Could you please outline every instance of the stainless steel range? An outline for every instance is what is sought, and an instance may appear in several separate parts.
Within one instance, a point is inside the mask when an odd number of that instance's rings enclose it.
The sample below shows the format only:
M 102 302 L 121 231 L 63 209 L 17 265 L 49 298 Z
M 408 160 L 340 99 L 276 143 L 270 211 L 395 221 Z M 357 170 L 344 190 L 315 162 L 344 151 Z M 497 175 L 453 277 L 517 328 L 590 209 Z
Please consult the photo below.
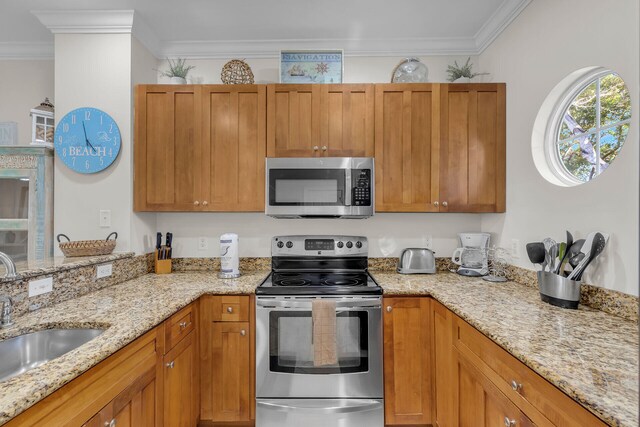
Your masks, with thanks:
M 256 289 L 256 427 L 302 426 L 307 427 L 342 426 L 361 426 L 382 427 L 384 423 L 383 401 L 382 318 L 382 290 L 368 273 L 368 243 L 366 237 L 348 236 L 281 236 L 272 238 L 272 274 Z M 329 307 L 329 359 L 320 358 L 319 337 L 323 337 L 323 349 L 327 344 L 327 336 L 318 334 L 316 307 Z

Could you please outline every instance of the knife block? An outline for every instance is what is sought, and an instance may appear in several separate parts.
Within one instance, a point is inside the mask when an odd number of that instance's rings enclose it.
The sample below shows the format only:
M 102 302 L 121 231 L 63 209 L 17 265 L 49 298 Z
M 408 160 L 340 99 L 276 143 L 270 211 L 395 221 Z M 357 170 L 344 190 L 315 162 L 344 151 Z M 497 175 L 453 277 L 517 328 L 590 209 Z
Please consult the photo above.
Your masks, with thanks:
M 170 274 L 172 271 L 172 260 L 170 259 L 162 260 L 158 259 L 159 251 L 155 250 L 154 260 L 155 272 L 157 274 Z

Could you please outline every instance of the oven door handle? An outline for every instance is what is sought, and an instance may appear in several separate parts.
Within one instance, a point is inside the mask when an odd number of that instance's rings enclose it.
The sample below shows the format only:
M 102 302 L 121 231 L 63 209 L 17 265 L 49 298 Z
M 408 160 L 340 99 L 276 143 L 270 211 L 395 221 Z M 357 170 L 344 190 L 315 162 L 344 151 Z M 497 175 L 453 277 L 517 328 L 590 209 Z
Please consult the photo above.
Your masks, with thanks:
M 372 410 L 380 409 L 383 405 L 381 401 L 368 399 L 332 399 L 319 401 L 314 399 L 288 399 L 286 404 L 282 400 L 274 401 L 257 401 L 257 406 L 262 408 L 284 412 L 310 412 L 320 414 L 325 413 L 329 414 L 362 412 Z
M 311 301 L 288 301 L 266 300 L 257 300 L 256 304 L 258 308 L 264 308 L 268 309 L 273 308 L 280 308 L 304 310 L 312 310 L 312 305 Z M 336 307 L 336 311 L 347 310 L 378 309 L 382 307 L 382 303 L 378 300 L 376 301 L 353 301 L 337 302 Z

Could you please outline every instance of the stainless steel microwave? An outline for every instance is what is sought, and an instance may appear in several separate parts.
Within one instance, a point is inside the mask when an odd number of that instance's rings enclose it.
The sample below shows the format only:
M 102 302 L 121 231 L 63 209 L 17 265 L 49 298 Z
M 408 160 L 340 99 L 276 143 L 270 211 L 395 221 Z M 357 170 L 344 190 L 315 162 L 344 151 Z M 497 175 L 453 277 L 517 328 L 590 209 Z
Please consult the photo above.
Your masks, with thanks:
M 374 182 L 374 158 L 338 157 L 328 157 L 324 158 L 266 158 L 266 196 L 265 213 L 270 216 L 280 218 L 366 218 L 374 215 Z

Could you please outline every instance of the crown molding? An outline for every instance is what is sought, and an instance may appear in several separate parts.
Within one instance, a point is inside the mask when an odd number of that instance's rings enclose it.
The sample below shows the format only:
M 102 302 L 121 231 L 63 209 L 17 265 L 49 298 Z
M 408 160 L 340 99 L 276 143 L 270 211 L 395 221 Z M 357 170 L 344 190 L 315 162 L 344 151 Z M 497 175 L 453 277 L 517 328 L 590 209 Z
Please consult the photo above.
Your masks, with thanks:
M 480 54 L 499 36 L 520 13 L 527 7 L 531 0 L 504 0 L 502 4 L 497 8 L 491 16 L 474 36 L 476 46 L 476 54 Z
M 30 12 L 39 19 L 42 24 L 54 34 L 66 33 L 69 34 L 106 34 L 131 33 L 134 20 L 134 10 L 34 10 Z
M 278 58 L 281 50 L 343 49 L 345 56 L 417 56 L 440 55 L 475 55 L 476 48 L 474 38 L 423 38 L 421 39 L 360 40 L 352 39 L 323 39 L 293 40 L 286 39 L 268 40 L 241 40 L 165 42 L 159 51 L 159 57 L 197 59 L 224 59 L 232 57 L 249 58 Z
M 47 42 L 0 42 L 0 60 L 54 60 L 54 44 Z

